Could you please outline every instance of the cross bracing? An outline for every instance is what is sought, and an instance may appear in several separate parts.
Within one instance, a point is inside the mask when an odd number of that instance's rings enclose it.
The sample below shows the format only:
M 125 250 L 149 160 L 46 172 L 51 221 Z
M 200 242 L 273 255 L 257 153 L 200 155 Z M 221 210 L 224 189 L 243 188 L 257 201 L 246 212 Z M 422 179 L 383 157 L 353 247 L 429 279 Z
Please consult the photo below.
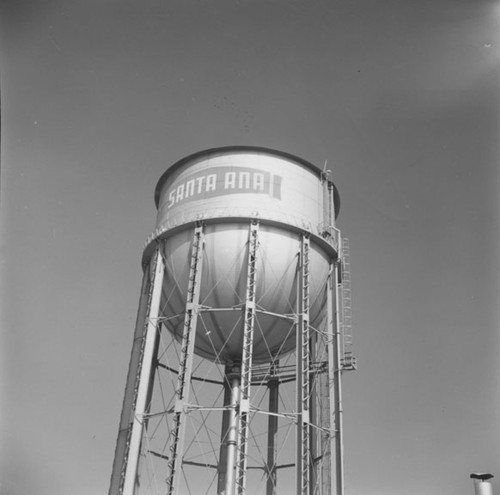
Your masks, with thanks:
M 295 492 L 301 495 L 323 495 L 331 492 L 333 444 L 337 436 L 338 427 L 332 413 L 335 403 L 327 399 L 340 368 L 335 368 L 332 344 L 337 338 L 331 318 L 321 309 L 336 300 L 332 271 L 326 270 L 319 274 L 310 269 L 319 259 L 307 235 L 297 236 L 297 251 L 276 270 L 259 241 L 259 225 L 253 222 L 248 229 L 248 242 L 225 265 L 219 278 L 206 274 L 207 261 L 212 255 L 204 249 L 204 229 L 201 225 L 194 231 L 190 254 L 189 270 L 179 268 L 167 248 L 168 240 L 159 245 L 158 253 L 165 267 L 160 301 L 156 319 L 156 350 L 146 407 L 134 418 L 143 428 L 134 494 L 260 494 L 275 495 Z M 217 301 L 217 290 L 223 287 L 227 301 Z M 279 312 L 269 302 L 272 295 L 279 301 Z M 228 422 L 238 427 L 233 437 Z M 242 265 L 247 267 L 245 276 L 238 275 Z M 281 285 L 285 288 L 277 298 L 274 293 Z M 259 282 L 265 273 L 266 285 Z M 232 358 L 236 348 L 243 350 Z

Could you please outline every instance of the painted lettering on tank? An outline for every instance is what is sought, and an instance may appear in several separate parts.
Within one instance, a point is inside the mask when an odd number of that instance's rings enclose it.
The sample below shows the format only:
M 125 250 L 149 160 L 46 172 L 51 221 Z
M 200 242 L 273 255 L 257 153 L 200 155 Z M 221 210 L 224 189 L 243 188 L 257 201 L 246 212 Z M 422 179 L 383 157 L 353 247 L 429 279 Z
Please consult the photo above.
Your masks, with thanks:
M 171 208 L 175 205 L 193 200 L 211 198 L 224 195 L 248 193 L 255 194 L 264 194 L 281 201 L 281 190 L 282 176 L 263 170 L 246 167 L 215 167 L 194 173 L 173 182 L 169 187 L 166 194 L 168 200 L 167 207 Z

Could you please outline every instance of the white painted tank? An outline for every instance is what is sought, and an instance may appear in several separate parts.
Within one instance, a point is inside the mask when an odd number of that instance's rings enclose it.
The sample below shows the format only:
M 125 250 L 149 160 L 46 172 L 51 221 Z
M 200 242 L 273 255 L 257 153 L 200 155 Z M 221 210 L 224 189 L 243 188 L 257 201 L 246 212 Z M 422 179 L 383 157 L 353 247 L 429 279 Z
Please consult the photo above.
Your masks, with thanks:
M 158 209 L 156 229 L 145 247 L 143 263 L 147 263 L 158 239 L 165 239 L 164 246 L 166 269 L 162 306 L 167 328 L 180 339 L 182 332 L 192 239 L 196 222 L 204 221 L 205 239 L 200 304 L 211 311 L 201 311 L 195 343 L 195 352 L 203 357 L 220 362 L 239 359 L 241 355 L 242 336 L 247 267 L 249 225 L 255 220 L 259 221 L 257 264 L 257 311 L 254 335 L 253 362 L 266 362 L 293 349 L 295 345 L 295 334 L 292 316 L 296 311 L 297 265 L 302 232 L 309 234 L 311 242 L 310 259 L 310 289 L 311 299 L 310 324 L 316 327 L 325 315 L 325 288 L 330 261 L 337 256 L 334 222 L 339 208 L 339 200 L 336 188 L 319 169 L 302 159 L 279 151 L 253 147 L 228 147 L 203 151 L 187 157 L 170 167 L 158 182 L 155 198 Z

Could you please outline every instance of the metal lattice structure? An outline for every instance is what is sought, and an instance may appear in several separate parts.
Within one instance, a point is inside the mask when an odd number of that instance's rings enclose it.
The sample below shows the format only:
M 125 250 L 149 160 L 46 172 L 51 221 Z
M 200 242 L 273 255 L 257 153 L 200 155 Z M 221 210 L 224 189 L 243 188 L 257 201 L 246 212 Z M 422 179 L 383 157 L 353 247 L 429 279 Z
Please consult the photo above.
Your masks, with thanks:
M 342 372 L 347 370 L 345 358 L 351 359 L 350 303 L 342 286 L 348 254 L 334 223 L 339 204 L 335 187 L 328 177 L 300 159 L 271 150 L 233 148 L 210 154 L 208 162 L 190 158 L 179 164 L 158 186 L 159 227 L 148 242 L 143 259 L 144 277 L 109 494 L 114 495 L 252 495 L 257 494 L 344 495 L 342 404 Z M 312 192 L 323 190 L 319 201 L 323 212 L 316 229 L 295 221 L 287 212 L 281 221 L 271 209 L 245 210 L 236 203 L 233 216 L 218 202 L 210 217 L 210 198 L 225 194 L 223 188 L 238 188 L 239 193 L 270 194 L 270 206 L 286 200 L 287 174 L 301 174 Z M 192 218 L 176 206 L 202 189 L 206 183 L 204 210 Z M 256 167 L 261 159 L 268 167 L 270 158 L 297 168 L 289 172 L 278 163 L 274 175 Z

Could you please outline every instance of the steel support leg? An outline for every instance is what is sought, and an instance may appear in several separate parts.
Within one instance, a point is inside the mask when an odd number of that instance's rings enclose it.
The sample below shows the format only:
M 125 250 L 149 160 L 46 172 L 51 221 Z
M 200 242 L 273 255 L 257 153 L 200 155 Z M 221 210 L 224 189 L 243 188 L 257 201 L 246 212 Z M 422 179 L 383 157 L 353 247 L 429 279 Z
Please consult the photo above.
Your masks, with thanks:
M 227 463 L 227 453 L 228 445 L 230 412 L 229 408 L 231 405 L 231 380 L 232 364 L 227 364 L 225 368 L 224 385 L 224 394 L 223 405 L 225 409 L 222 415 L 222 419 L 221 436 L 219 454 L 218 477 L 218 483 L 217 494 L 222 495 L 225 493 L 226 485 Z
M 239 405 L 240 424 L 238 437 L 236 470 L 235 481 L 237 495 L 244 495 L 246 487 L 247 455 L 248 448 L 250 395 L 252 366 L 253 343 L 255 316 L 256 282 L 257 266 L 258 236 L 258 223 L 254 222 L 250 225 L 247 270 L 246 297 L 245 299 L 243 340 Z
M 131 426 L 137 387 L 137 379 L 141 365 L 142 355 L 142 345 L 144 336 L 146 316 L 149 309 L 149 295 L 152 284 L 151 266 L 148 266 L 144 271 L 139 303 L 139 307 L 136 320 L 135 331 L 128 373 L 123 401 L 117 440 L 108 495 L 118 495 L 123 493 L 123 484 L 130 441 Z
M 309 401 L 310 413 L 310 424 L 309 428 L 310 442 L 310 495 L 319 495 L 318 486 L 318 474 L 320 466 L 320 458 L 318 437 L 319 431 L 316 427 L 318 424 L 318 392 L 319 382 L 318 378 L 320 374 L 309 372 L 309 391 L 310 397 Z M 309 347 L 310 345 L 310 363 L 317 363 L 318 359 L 318 334 L 315 332 L 310 332 Z
M 270 378 L 267 385 L 269 393 L 269 412 L 271 413 L 268 418 L 268 433 L 267 456 L 267 467 L 266 465 L 267 474 L 266 495 L 275 495 L 276 493 L 277 474 L 276 469 L 276 439 L 278 428 L 278 416 L 275 414 L 278 413 L 279 387 L 279 378 Z M 273 373 L 278 365 L 276 362 L 273 366 Z
M 328 365 L 329 381 L 333 386 L 334 394 L 331 393 L 331 386 L 329 387 L 330 393 L 330 411 L 334 411 L 334 420 L 330 427 L 335 449 L 335 456 L 331 455 L 331 472 L 335 472 L 336 488 L 336 495 L 344 495 L 343 443 L 342 397 L 341 336 L 339 320 L 339 262 L 337 261 L 331 264 L 330 269 L 329 284 L 327 294 L 327 307 L 328 329 L 329 338 L 328 341 Z
M 309 495 L 310 491 L 310 427 L 309 406 L 310 386 L 309 379 L 310 361 L 309 316 L 310 299 L 309 290 L 309 256 L 310 244 L 308 236 L 304 234 L 302 236 L 298 270 L 298 300 L 297 323 L 297 362 L 296 366 L 297 380 L 297 433 L 296 438 L 297 442 L 296 463 L 296 487 L 297 495 Z
M 334 473 L 332 470 L 333 465 L 332 462 L 333 431 L 330 404 L 329 396 L 333 394 L 330 390 L 330 384 L 328 371 L 328 367 L 324 373 L 320 374 L 317 384 L 319 397 L 321 398 L 318 405 L 319 421 L 321 429 L 320 440 L 320 446 L 319 446 L 321 458 L 318 474 L 318 483 L 320 487 L 320 495 L 331 495 L 334 493 L 333 488 L 333 479 Z
M 173 427 L 170 440 L 170 459 L 168 464 L 169 472 L 166 482 L 167 482 L 167 495 L 177 495 L 182 471 L 182 461 L 186 424 L 187 406 L 189 398 L 191 376 L 197 323 L 202 270 L 204 237 L 203 226 L 199 225 L 195 229 L 192 247 L 187 295 L 180 358 L 179 370 L 176 389 L 176 397 Z
M 225 495 L 233 495 L 235 484 L 236 460 L 239 436 L 239 425 L 238 410 L 240 398 L 240 376 L 233 375 L 230 379 L 231 387 L 231 406 L 229 410 L 227 438 L 226 442 L 227 444 L 227 454 Z
M 153 381 L 155 353 L 157 349 L 158 331 L 158 321 L 164 273 L 164 264 L 159 246 L 144 276 L 133 347 L 123 405 L 118 438 L 109 493 L 111 495 L 133 495 L 136 486 L 139 457 L 144 426 L 144 416 L 148 407 L 148 402 Z

